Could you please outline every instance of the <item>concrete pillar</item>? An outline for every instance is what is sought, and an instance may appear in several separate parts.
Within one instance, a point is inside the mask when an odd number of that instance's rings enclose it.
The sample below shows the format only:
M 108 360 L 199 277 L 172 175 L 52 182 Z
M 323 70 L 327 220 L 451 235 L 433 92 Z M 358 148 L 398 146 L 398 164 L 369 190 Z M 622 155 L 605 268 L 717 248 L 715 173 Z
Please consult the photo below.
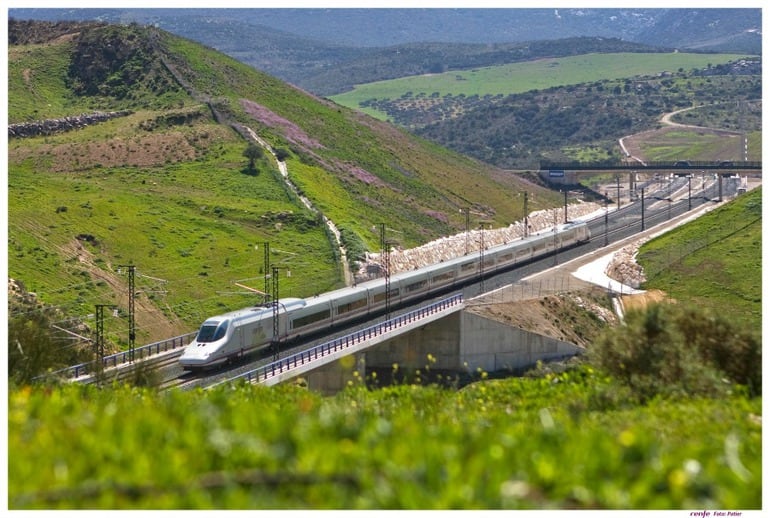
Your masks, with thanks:
M 389 340 L 366 351 L 366 367 L 391 369 L 394 364 L 398 364 L 400 368 L 411 369 L 422 369 L 429 365 L 432 369 L 443 370 L 460 370 L 462 366 L 459 355 L 461 312 L 455 312 L 446 317 Z
M 344 356 L 338 360 L 308 372 L 303 377 L 306 379 L 308 388 L 326 395 L 330 395 L 338 392 L 347 387 L 348 382 L 359 383 L 363 381 L 366 369 L 366 361 L 364 353 L 357 353 L 352 355 Z
M 539 359 L 545 361 L 579 354 L 584 350 L 574 344 L 521 329 L 464 310 L 462 314 L 462 337 L 460 349 L 460 361 L 471 373 L 479 369 L 488 372 L 507 370 L 515 371 L 534 366 Z

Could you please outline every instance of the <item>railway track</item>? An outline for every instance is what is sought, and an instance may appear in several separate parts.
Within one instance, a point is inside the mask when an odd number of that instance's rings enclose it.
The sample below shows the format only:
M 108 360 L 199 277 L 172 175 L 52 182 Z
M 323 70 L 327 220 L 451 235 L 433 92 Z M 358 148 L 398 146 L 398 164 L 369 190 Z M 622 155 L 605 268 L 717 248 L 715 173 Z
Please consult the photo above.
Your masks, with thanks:
M 599 216 L 587 222 L 593 235 L 589 243 L 539 259 L 527 265 L 511 268 L 505 272 L 492 274 L 484 280 L 499 277 L 499 282 L 516 282 L 516 279 L 540 270 L 546 269 L 558 260 L 565 261 L 592 251 L 635 234 L 681 215 L 706 203 L 711 203 L 717 189 L 712 185 L 703 189 L 690 199 L 684 199 L 674 202 L 664 198 L 666 191 L 653 192 L 645 201 L 645 217 L 643 226 L 641 216 L 641 208 L 639 203 L 630 204 L 605 216 Z M 248 371 L 268 365 L 277 358 L 270 350 L 262 350 L 214 370 L 195 373 L 184 371 L 178 363 L 183 347 L 174 346 L 170 351 L 146 356 L 135 362 L 119 362 L 114 358 L 110 359 L 115 365 L 102 371 L 71 377 L 73 382 L 92 383 L 103 381 L 127 381 L 140 378 L 143 374 L 143 369 L 152 370 L 162 379 L 156 385 L 162 390 L 188 390 L 193 388 L 210 386 Z M 323 338 L 298 344 L 290 344 L 281 352 L 282 356 L 291 355 L 362 327 L 362 324 L 339 329 Z M 154 347 L 160 352 L 160 343 L 189 341 L 195 333 L 191 333 L 136 350 Z M 478 291 L 479 282 L 465 294 L 469 299 L 474 289 Z M 82 365 L 63 369 L 77 372 L 77 367 L 87 370 Z M 392 313 L 405 312 L 415 308 L 411 306 Z M 375 319 L 364 324 L 370 325 Z

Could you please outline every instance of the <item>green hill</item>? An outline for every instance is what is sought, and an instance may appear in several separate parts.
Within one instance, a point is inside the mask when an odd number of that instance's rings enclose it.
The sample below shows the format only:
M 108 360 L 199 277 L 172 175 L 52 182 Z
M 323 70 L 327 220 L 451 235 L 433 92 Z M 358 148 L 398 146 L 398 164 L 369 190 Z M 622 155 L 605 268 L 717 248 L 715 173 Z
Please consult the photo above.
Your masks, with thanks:
M 738 54 L 701 54 L 674 52 L 610 52 L 593 53 L 589 51 L 576 56 L 570 55 L 527 60 L 518 62 L 512 59 L 507 63 L 488 66 L 467 67 L 463 70 L 454 70 L 400 77 L 396 79 L 359 84 L 351 91 L 332 96 L 333 100 L 346 106 L 357 108 L 374 99 L 395 101 L 408 92 L 413 96 L 423 96 L 436 98 L 450 96 L 480 97 L 515 94 L 569 85 L 607 80 L 617 80 L 639 76 L 650 76 L 682 70 L 698 69 L 737 60 L 745 56 Z M 372 109 L 372 113 L 387 119 L 388 113 Z
M 39 136 L 9 139 L 9 276 L 70 316 L 92 314 L 96 304 L 117 304 L 120 318 L 106 323 L 106 332 L 114 342 L 126 337 L 127 265 L 134 264 L 139 271 L 137 309 L 138 340 L 146 341 L 193 329 L 204 317 L 255 302 L 255 295 L 239 293 L 236 282 L 263 289 L 263 242 L 271 244 L 271 265 L 281 267 L 280 296 L 308 296 L 343 284 L 336 245 L 323 224 L 322 215 L 337 224 L 350 251 L 379 250 L 379 226 L 384 223 L 391 238 L 408 247 L 465 229 L 463 208 L 470 207 L 502 226 L 522 217 L 523 208 L 515 196 L 526 187 L 533 209 L 559 204 L 558 196 L 488 166 L 416 138 L 392 126 L 311 95 L 201 45 L 149 27 L 75 24 L 69 29 L 58 25 L 37 27 L 34 40 L 9 46 L 9 121 L 14 129 L 38 127 Z M 244 154 L 249 128 L 285 160 L 289 178 L 317 212 L 305 208 L 297 194 L 284 186 L 275 160 L 265 151 L 252 170 Z M 48 131 L 51 121 L 95 112 L 111 112 L 111 119 L 95 124 L 72 123 L 73 131 Z
M 762 326 L 762 188 L 757 188 L 688 224 L 666 233 L 642 246 L 638 255 L 638 261 L 644 267 L 647 278 L 643 288 L 665 290 L 673 299 L 708 310 L 727 319 L 743 329 L 761 336 Z
M 733 54 L 698 54 L 678 52 L 625 52 L 551 56 L 499 65 L 416 75 L 358 85 L 354 90 L 332 97 L 335 101 L 392 122 L 436 143 L 488 163 L 511 169 L 533 169 L 542 160 L 576 160 L 586 153 L 593 153 L 605 158 L 621 159 L 617 138 L 638 133 L 659 127 L 661 117 L 666 113 L 685 108 L 702 107 L 680 116 L 684 122 L 747 132 L 761 131 L 761 59 Z M 744 151 L 739 143 L 719 151 L 711 142 L 699 147 L 697 141 L 687 156 L 704 159 L 739 159 Z M 722 157 L 710 158 L 708 151 L 718 152 Z M 762 146 L 752 147 L 748 150 L 754 155 Z

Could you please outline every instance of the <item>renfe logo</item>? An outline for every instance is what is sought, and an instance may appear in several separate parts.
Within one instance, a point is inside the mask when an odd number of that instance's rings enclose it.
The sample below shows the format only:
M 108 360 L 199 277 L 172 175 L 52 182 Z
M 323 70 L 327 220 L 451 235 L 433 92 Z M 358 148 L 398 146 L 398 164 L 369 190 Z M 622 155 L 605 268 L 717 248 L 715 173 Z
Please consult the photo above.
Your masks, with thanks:
M 740 511 L 694 511 L 690 512 L 690 516 L 697 517 L 702 517 L 706 518 L 711 517 L 740 517 L 743 513 Z

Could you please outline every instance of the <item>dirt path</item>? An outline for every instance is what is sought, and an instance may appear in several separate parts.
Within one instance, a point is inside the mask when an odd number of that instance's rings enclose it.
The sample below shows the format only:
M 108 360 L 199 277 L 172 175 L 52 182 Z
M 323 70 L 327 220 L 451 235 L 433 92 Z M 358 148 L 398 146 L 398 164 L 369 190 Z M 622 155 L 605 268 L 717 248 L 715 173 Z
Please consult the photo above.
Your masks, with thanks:
M 346 286 L 351 286 L 353 283 L 353 276 L 348 267 L 347 255 L 346 250 L 341 241 L 341 235 L 338 229 L 334 223 L 317 209 L 308 198 L 301 194 L 297 188 L 291 181 L 288 175 L 288 170 L 285 162 L 279 161 L 271 146 L 263 140 L 250 128 L 244 127 L 245 130 L 255 142 L 265 149 L 275 159 L 284 182 L 287 186 L 301 201 L 307 209 L 316 214 L 320 214 L 322 219 L 331 233 L 335 236 L 336 244 L 339 250 L 340 254 L 344 279 Z
M 730 130 L 677 123 L 671 120 L 675 115 L 701 107 L 702 106 L 694 106 L 667 113 L 661 116 L 659 121 L 664 127 L 652 130 L 649 130 L 630 135 L 625 136 L 619 139 L 619 145 L 624 156 L 629 160 L 638 162 L 645 166 L 645 158 L 642 150 L 641 143 L 652 138 L 660 137 L 672 131 L 684 129 L 695 131 L 705 134 L 711 134 L 719 136 L 741 136 L 742 133 Z
M 61 249 L 70 257 L 76 257 L 78 261 L 95 281 L 101 281 L 107 284 L 112 292 L 117 296 L 117 305 L 122 308 L 128 308 L 128 283 L 127 276 L 117 274 L 111 265 L 107 264 L 107 269 L 98 266 L 94 261 L 93 254 L 82 245 L 77 239 L 73 240 Z M 152 336 L 172 337 L 188 331 L 187 325 L 177 319 L 171 319 L 153 302 L 139 290 L 139 294 L 135 298 L 135 322 L 137 330 L 146 330 Z M 138 335 L 136 346 L 143 345 L 144 341 Z

